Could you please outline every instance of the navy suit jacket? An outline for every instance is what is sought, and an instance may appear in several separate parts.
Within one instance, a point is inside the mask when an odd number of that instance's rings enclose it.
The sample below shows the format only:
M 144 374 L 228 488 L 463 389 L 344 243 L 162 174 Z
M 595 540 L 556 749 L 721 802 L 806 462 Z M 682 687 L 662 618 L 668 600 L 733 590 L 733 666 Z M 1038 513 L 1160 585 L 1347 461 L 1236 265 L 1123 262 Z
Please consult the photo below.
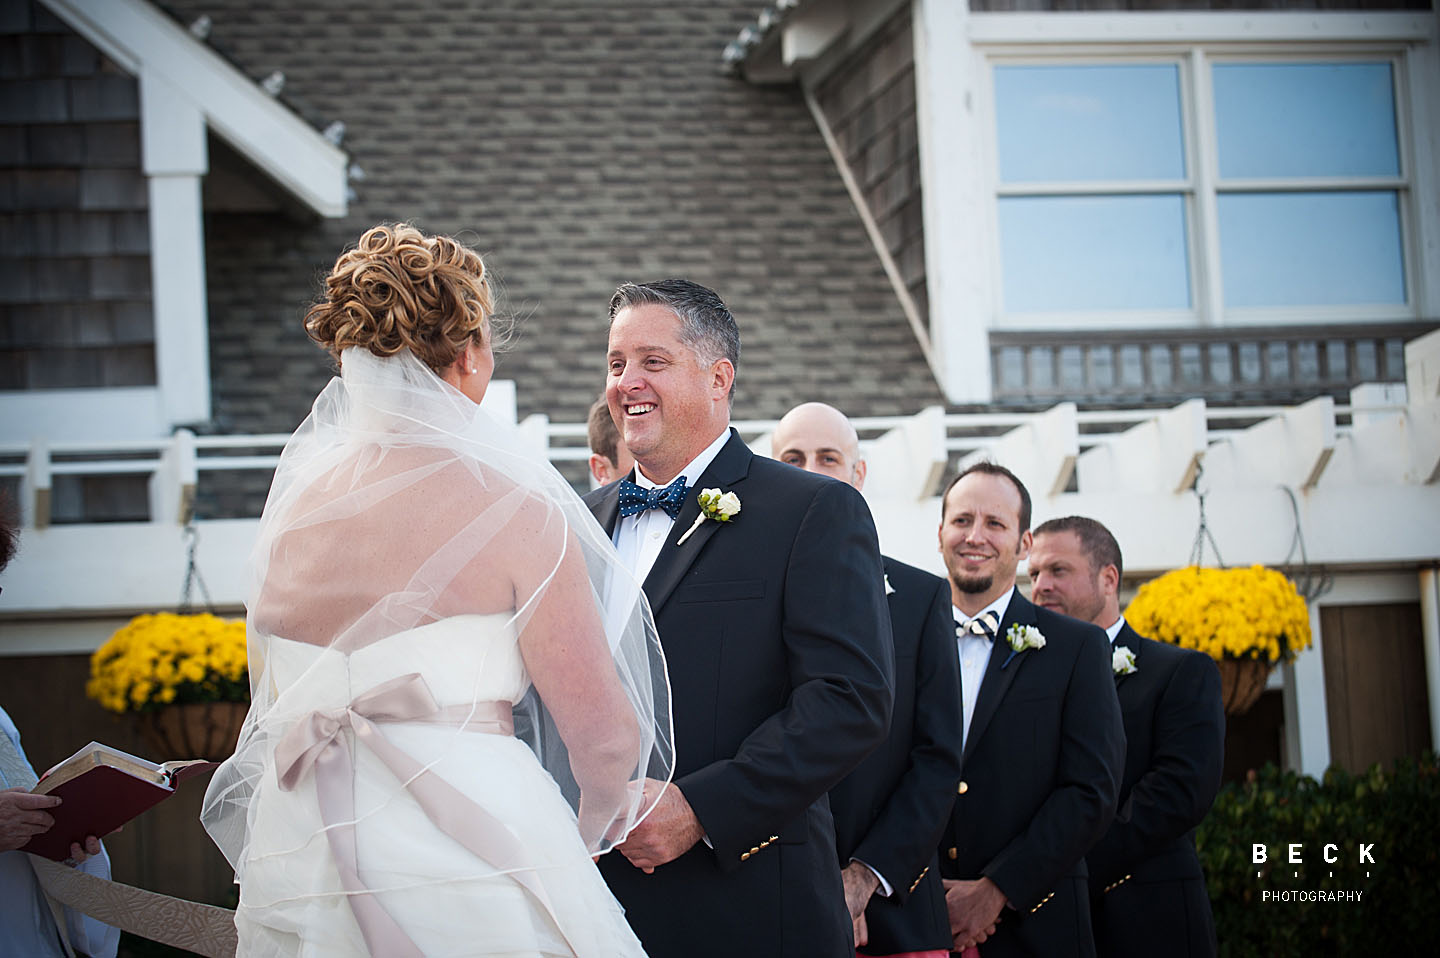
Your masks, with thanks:
M 691 482 L 685 503 L 644 583 L 665 652 L 671 684 L 676 756 L 675 779 L 709 838 L 648 876 L 615 851 L 601 858 L 600 869 L 651 957 L 853 956 L 851 925 L 843 898 L 827 792 L 885 738 L 892 704 L 893 658 L 877 538 L 867 505 L 852 486 L 753 455 L 734 431 L 706 472 Z M 729 522 L 703 521 L 683 545 L 676 545 L 700 513 L 696 495 L 705 487 L 737 494 L 742 510 Z M 585 497 L 602 526 L 612 533 L 618 519 L 618 484 L 611 484 Z
M 895 655 L 895 702 L 889 734 L 884 743 L 830 793 L 842 868 L 854 857 L 883 875 L 893 891 L 889 897 L 874 896 L 865 913 L 869 943 L 860 953 L 879 955 L 949 948 L 951 939 L 935 850 L 949 817 L 960 775 L 961 714 L 954 624 L 948 581 L 885 556 L 885 576 L 893 591 L 887 596 Z
M 1206 654 L 1141 637 L 1127 623 L 1117 635 L 1115 645 L 1129 648 L 1135 656 L 1136 672 L 1115 678 L 1128 745 L 1118 815 L 1098 844 L 1088 854 L 1096 945 L 1100 956 L 1214 956 L 1216 945 L 1210 905 L 1193 839 L 1194 828 L 1207 814 L 1218 789 L 1222 772 L 1225 725 L 1218 668 Z
M 987 663 L 962 757 L 962 780 L 941 855 L 941 869 L 946 878 L 973 879 L 988 876 L 1008 898 L 996 934 L 979 947 L 983 956 L 1035 956 L 1041 958 L 1094 955 L 1084 855 L 1106 830 L 1115 811 L 1124 759 L 1124 735 L 1111 667 L 1111 649 L 1105 632 L 1097 627 L 1035 606 L 1015 590 Z M 1036 627 L 1045 639 L 1045 646 L 1012 654 L 1005 635 L 1016 625 Z

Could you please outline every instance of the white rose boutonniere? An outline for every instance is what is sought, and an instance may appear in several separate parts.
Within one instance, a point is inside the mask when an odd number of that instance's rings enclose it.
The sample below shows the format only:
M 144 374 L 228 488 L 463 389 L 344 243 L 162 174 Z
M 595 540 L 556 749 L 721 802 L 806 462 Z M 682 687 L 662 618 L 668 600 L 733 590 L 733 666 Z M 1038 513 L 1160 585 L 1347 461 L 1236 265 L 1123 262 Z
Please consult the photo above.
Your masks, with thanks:
M 1128 648 L 1123 646 L 1115 646 L 1112 655 L 1112 669 L 1115 675 L 1126 675 L 1134 673 L 1138 670 L 1135 661 L 1134 653 Z
M 1028 649 L 1039 649 L 1044 647 L 1046 643 L 1045 637 L 1036 627 L 1028 625 L 1021 625 L 1017 623 L 1010 626 L 1004 637 L 1012 650 L 1002 665 L 1002 670 L 1007 667 L 1015 656 Z
M 719 488 L 708 488 L 701 491 L 697 497 L 701 512 L 690 527 L 677 541 L 677 546 L 683 544 L 705 519 L 709 519 L 722 523 L 732 521 L 733 517 L 741 511 L 741 503 L 737 495 L 733 492 L 722 493 Z

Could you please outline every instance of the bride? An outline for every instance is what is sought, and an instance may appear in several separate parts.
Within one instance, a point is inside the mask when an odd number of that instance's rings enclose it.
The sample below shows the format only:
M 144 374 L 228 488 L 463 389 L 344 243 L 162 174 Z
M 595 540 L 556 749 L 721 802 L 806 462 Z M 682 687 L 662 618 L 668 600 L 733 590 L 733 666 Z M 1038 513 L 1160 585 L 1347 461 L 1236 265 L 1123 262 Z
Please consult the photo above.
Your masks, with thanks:
M 403 225 L 373 227 L 339 259 L 305 321 L 308 334 L 337 358 L 341 368 L 283 452 L 261 521 L 247 602 L 252 705 L 235 753 L 212 777 L 201 818 L 235 869 L 241 893 L 236 915 L 241 955 L 440 955 L 611 956 L 644 954 L 591 860 L 617 844 L 648 811 L 640 785 L 646 777 L 668 780 L 673 763 L 668 686 L 651 615 L 639 589 L 578 497 L 548 462 L 477 409 L 495 368 L 492 290 L 481 257 L 453 240 Z

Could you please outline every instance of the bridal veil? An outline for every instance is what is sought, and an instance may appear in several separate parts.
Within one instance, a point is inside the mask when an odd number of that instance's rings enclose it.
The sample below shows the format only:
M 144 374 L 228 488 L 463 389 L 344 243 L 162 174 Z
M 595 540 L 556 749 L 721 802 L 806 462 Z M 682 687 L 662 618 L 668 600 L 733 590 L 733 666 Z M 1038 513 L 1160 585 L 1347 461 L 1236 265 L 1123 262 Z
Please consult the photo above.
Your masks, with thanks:
M 649 811 L 641 792 L 644 778 L 669 780 L 673 764 L 669 690 L 655 626 L 643 594 L 580 499 L 542 453 L 487 415 L 407 350 L 385 359 L 353 346 L 341 355 L 341 375 L 327 386 L 281 456 L 253 550 L 247 605 L 252 704 L 234 754 L 212 778 L 201 818 L 244 884 L 259 793 L 291 786 L 310 769 L 323 780 L 329 755 L 350 761 L 367 748 L 390 748 L 385 722 L 416 721 L 452 731 L 456 750 L 482 726 L 498 727 L 526 744 L 574 811 L 588 852 L 605 853 Z M 370 649 L 442 623 L 454 640 L 452 663 L 399 667 L 393 680 L 365 689 L 354 664 Z M 364 805 L 320 826 L 330 844 L 359 817 L 428 783 L 438 758 L 402 756 L 370 791 Z M 493 678 L 471 644 L 493 642 L 496 634 L 513 636 L 526 672 L 514 703 L 496 702 Z M 464 830 L 474 823 L 454 794 L 438 795 L 439 813 Z M 347 685 L 338 695 L 314 694 L 313 678 L 327 668 Z M 504 872 L 527 869 L 523 845 L 502 852 Z M 452 692 L 431 695 L 438 676 Z M 469 692 L 453 694 L 458 680 Z

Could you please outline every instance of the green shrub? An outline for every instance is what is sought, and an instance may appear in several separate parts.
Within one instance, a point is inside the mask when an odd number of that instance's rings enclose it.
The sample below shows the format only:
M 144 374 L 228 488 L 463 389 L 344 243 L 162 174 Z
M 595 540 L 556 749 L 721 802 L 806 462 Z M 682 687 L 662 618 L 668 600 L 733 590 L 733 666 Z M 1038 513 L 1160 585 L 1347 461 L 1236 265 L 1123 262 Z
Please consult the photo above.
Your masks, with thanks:
M 1207 878 L 1222 958 L 1412 954 L 1434 934 L 1440 870 L 1440 779 L 1434 752 L 1417 760 L 1401 759 L 1388 773 L 1378 765 L 1357 776 L 1333 766 L 1320 781 L 1269 765 L 1242 784 L 1233 783 L 1222 789 L 1205 821 L 1197 829 L 1196 842 Z M 1274 900 L 1275 892 L 1361 892 L 1360 901 Z M 1252 860 L 1252 844 L 1266 844 L 1266 863 L 1257 865 Z M 1288 847 L 1300 843 L 1303 864 L 1290 864 Z M 1360 863 L 1360 845 L 1372 845 L 1373 864 Z M 1324 845 L 1335 844 L 1333 865 L 1323 860 Z

